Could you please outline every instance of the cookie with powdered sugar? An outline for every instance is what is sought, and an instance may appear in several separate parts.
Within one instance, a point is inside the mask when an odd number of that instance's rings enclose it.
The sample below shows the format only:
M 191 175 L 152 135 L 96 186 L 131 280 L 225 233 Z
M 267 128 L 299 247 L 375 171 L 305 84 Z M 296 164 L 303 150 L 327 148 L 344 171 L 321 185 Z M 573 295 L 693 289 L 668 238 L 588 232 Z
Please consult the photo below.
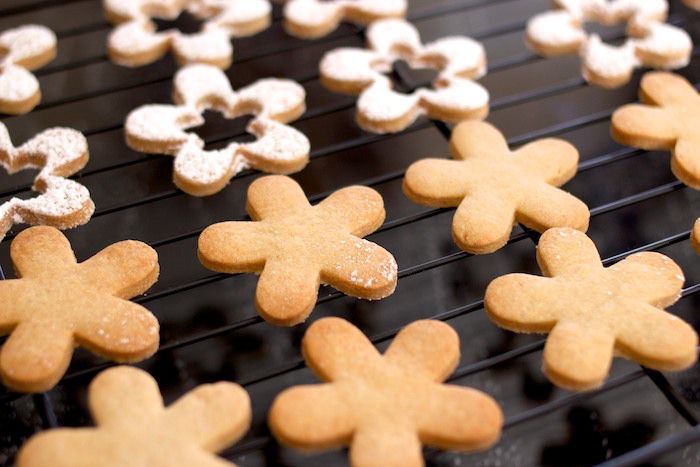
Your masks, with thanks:
M 24 114 L 34 109 L 41 99 L 41 93 L 39 83 L 31 71 L 41 68 L 55 58 L 57 40 L 55 34 L 48 28 L 38 25 L 26 25 L 4 31 L 0 35 L 0 90 L 0 113 L 13 114 Z
M 89 157 L 87 142 L 84 136 L 78 131 L 67 128 L 54 128 L 46 130 L 18 147 L 13 145 L 6 127 L 0 122 L 0 165 L 10 174 L 29 169 L 40 169 L 33 182 L 32 190 L 39 192 L 38 196 L 27 199 L 13 198 L 0 204 L 0 240 L 16 224 L 47 225 L 63 229 L 71 228 L 87 223 L 94 211 L 94 204 L 87 189 L 79 183 L 66 177 L 73 175 L 87 164 Z
M 262 79 L 237 91 L 233 91 L 226 75 L 218 68 L 208 65 L 191 65 L 180 70 L 174 78 L 174 97 L 176 105 L 147 105 L 137 108 L 128 115 L 125 123 L 126 143 L 134 150 L 150 153 L 174 156 L 173 182 L 181 189 L 191 195 L 204 196 L 220 192 L 235 175 L 249 167 L 271 173 L 286 174 L 297 172 L 305 167 L 309 159 L 310 144 L 306 136 L 286 123 L 296 119 L 305 111 L 305 89 L 296 82 L 284 79 Z M 205 142 L 197 135 L 184 130 L 204 124 L 204 110 L 214 110 L 231 119 L 248 114 L 255 116 L 246 129 L 258 139 L 249 143 L 232 142 L 222 149 L 209 151 L 204 149 Z
M 664 22 L 668 11 L 667 0 L 553 0 L 557 9 L 536 15 L 527 23 L 526 36 L 528 45 L 536 52 L 545 56 L 553 56 L 578 53 L 581 57 L 582 75 L 589 83 L 606 88 L 616 88 L 628 82 L 634 70 L 641 66 L 660 69 L 673 69 L 685 67 L 689 62 L 692 49 L 692 42 L 689 35 L 678 27 Z M 626 24 L 628 39 L 618 46 L 607 44 L 596 34 L 588 34 L 583 26 L 587 21 L 605 25 Z
M 339 48 L 326 53 L 320 64 L 321 83 L 334 92 L 358 95 L 356 120 L 363 129 L 377 133 L 391 133 L 400 131 L 411 125 L 421 114 L 433 119 L 454 123 L 468 119 L 484 119 L 488 112 L 489 94 L 483 87 L 472 80 L 483 76 L 486 71 L 486 56 L 482 45 L 471 38 L 460 36 L 446 37 L 428 44 L 422 44 L 417 29 L 405 20 L 389 19 L 375 22 L 368 28 L 366 34 L 368 45 L 367 49 L 353 48 Z M 385 74 L 391 71 L 393 63 L 401 59 L 413 66 L 433 68 L 439 72 L 432 88 L 420 88 L 409 94 L 398 93 L 392 89 L 392 82 Z

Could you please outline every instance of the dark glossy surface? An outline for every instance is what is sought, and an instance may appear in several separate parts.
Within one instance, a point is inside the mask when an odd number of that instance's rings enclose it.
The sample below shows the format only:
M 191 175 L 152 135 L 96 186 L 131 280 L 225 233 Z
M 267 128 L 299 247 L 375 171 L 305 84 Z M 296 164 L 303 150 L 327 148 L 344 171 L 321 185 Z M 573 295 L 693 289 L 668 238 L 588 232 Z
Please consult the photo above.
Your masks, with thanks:
M 700 412 L 700 372 L 697 367 L 676 375 L 642 371 L 636 364 L 616 360 L 608 385 L 601 391 L 576 395 L 552 387 L 540 373 L 542 337 L 513 335 L 490 324 L 480 305 L 483 291 L 492 278 L 514 271 L 537 273 L 534 242 L 516 228 L 512 244 L 492 255 L 474 258 L 459 251 L 450 236 L 451 211 L 434 210 L 411 203 L 401 194 L 401 174 L 412 161 L 428 156 L 447 156 L 447 129 L 422 119 L 402 134 L 381 136 L 364 133 L 354 123 L 354 99 L 327 92 L 318 82 L 317 63 L 326 50 L 363 44 L 362 32 L 347 24 L 320 41 L 306 42 L 287 37 L 278 22 L 255 38 L 234 40 L 234 64 L 227 72 L 236 87 L 268 75 L 299 79 L 307 90 L 307 113 L 295 124 L 312 142 L 312 162 L 295 177 L 315 201 L 348 184 L 369 184 L 382 193 L 387 207 L 387 224 L 370 238 L 395 253 L 402 275 L 395 295 L 378 302 L 357 301 L 324 289 L 310 322 L 326 315 L 343 316 L 357 325 L 383 349 L 399 328 L 418 318 L 440 317 L 456 328 L 462 340 L 462 360 L 453 382 L 486 390 L 501 403 L 507 420 L 502 442 L 489 452 L 467 455 L 425 450 L 429 465 L 527 466 L 532 465 L 593 465 L 686 432 Z M 196 259 L 196 240 L 200 230 L 216 221 L 245 218 L 245 190 L 258 173 L 243 173 L 218 195 L 202 199 L 186 196 L 171 185 L 171 159 L 134 153 L 124 146 L 121 125 L 128 111 L 146 102 L 170 102 L 172 62 L 169 58 L 139 69 L 120 68 L 105 60 L 105 39 L 110 29 L 103 19 L 99 0 L 12 0 L 0 4 L 0 30 L 30 21 L 50 25 L 59 35 L 59 58 L 39 72 L 44 102 L 28 116 L 3 118 L 17 144 L 52 124 L 75 127 L 88 135 L 92 160 L 77 178 L 91 190 L 98 211 L 89 225 L 67 232 L 81 260 L 113 242 L 130 237 L 151 243 L 159 252 L 162 275 L 148 295 L 139 299 L 162 321 L 161 351 L 141 365 L 157 378 L 168 402 L 198 384 L 225 379 L 244 383 L 253 400 L 254 423 L 246 439 L 223 454 L 240 465 L 346 465 L 343 450 L 309 457 L 279 447 L 268 435 L 264 419 L 272 398 L 285 387 L 314 380 L 300 358 L 299 343 L 307 324 L 288 330 L 261 323 L 252 304 L 256 278 L 251 275 L 223 276 L 206 271 Z M 698 296 L 692 287 L 700 282 L 700 263 L 685 234 L 700 213 L 700 194 L 679 184 L 669 170 L 669 154 L 637 151 L 617 145 L 609 136 L 609 116 L 617 106 L 636 100 L 639 72 L 629 85 L 612 92 L 584 85 L 576 56 L 541 60 L 523 46 L 522 29 L 528 17 L 549 7 L 549 0 L 412 0 L 410 15 L 426 41 L 454 33 L 479 37 L 487 49 L 490 73 L 481 80 L 493 97 L 489 120 L 500 127 L 514 146 L 545 134 L 564 137 L 581 150 L 581 172 L 566 187 L 592 208 L 590 234 L 606 259 L 637 249 L 657 249 L 679 262 L 686 272 L 688 295 L 670 309 L 699 327 Z M 54 425 L 77 426 L 92 423 L 86 411 L 85 387 L 104 362 L 79 349 L 64 381 L 46 395 L 26 396 L 0 392 L 0 463 L 10 464 L 18 447 L 31 433 Z M 197 132 L 214 148 L 244 137 L 245 119 L 230 122 L 212 113 Z M 31 172 L 0 177 L 0 198 L 30 195 Z M 654 465 L 700 465 L 699 445 L 691 445 L 651 460 Z M 700 44 L 700 15 L 672 2 L 671 20 L 687 29 Z M 398 65 L 396 83 L 407 88 L 429 80 L 432 74 Z M 700 85 L 700 62 L 696 61 L 679 72 Z M 9 272 L 9 237 L 0 243 L 0 265 Z M 611 39 L 619 38 L 620 28 L 603 31 Z

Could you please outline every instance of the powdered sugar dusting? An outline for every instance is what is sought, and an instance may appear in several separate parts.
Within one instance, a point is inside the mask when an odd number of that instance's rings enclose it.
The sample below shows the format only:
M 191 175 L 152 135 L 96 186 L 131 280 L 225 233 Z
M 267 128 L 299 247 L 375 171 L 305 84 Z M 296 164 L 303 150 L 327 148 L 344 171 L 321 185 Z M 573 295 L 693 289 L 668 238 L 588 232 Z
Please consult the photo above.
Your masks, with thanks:
M 348 21 L 359 23 L 355 18 L 360 17 L 366 17 L 375 20 L 383 18 L 400 17 L 405 15 L 407 7 L 407 0 L 292 0 L 285 3 L 284 16 L 287 21 L 299 28 L 315 28 L 325 24 L 335 22 L 337 18 L 342 18 Z
M 668 6 L 666 0 L 556 0 L 556 4 L 562 10 L 535 15 L 528 23 L 527 34 L 531 44 L 542 53 L 559 53 L 578 48 L 583 62 L 584 77 L 591 82 L 609 87 L 624 84 L 635 68 L 644 65 L 656 68 L 674 69 L 688 64 L 692 50 L 692 42 L 689 35 L 680 28 L 663 22 L 667 16 Z M 585 22 L 596 22 L 606 25 L 626 23 L 628 32 L 632 35 L 621 47 L 606 45 L 596 34 L 588 35 L 581 25 Z
M 439 107 L 444 115 L 456 115 L 458 119 L 470 117 L 464 111 L 488 106 L 489 95 L 482 87 L 470 81 L 467 77 L 480 77 L 486 72 L 486 58 L 483 46 L 472 38 L 458 36 L 445 38 L 423 45 L 415 27 L 406 21 L 395 19 L 386 19 L 371 24 L 366 33 L 369 50 L 342 48 L 328 52 L 321 61 L 320 72 L 325 79 L 332 81 L 334 86 L 351 89 L 362 88 L 358 103 L 359 122 L 368 131 L 382 132 L 386 130 L 385 125 L 392 124 L 391 131 L 398 131 L 409 125 L 420 115 L 428 111 L 423 104 L 427 102 Z M 410 95 L 402 95 L 392 90 L 391 81 L 380 73 L 391 71 L 391 64 L 398 59 L 403 59 L 413 66 L 426 66 L 439 70 L 439 76 L 434 85 L 438 91 L 421 88 Z M 405 126 L 397 128 L 396 121 Z M 434 119 L 440 116 L 431 115 Z
M 37 197 L 25 200 L 14 198 L 0 206 L 0 237 L 3 237 L 13 224 L 24 223 L 39 223 L 51 225 L 61 228 L 68 228 L 87 222 L 95 209 L 88 190 L 77 182 L 63 178 L 72 174 L 83 168 L 88 159 L 87 142 L 82 134 L 74 130 L 66 128 L 53 128 L 43 132 L 16 149 L 12 144 L 6 127 L 0 122 L 0 164 L 10 174 L 29 168 L 42 168 L 34 181 L 33 190 L 43 193 Z
M 125 125 L 128 145 L 137 150 L 175 155 L 174 168 L 176 179 L 198 185 L 219 185 L 247 168 L 277 167 L 284 172 L 308 160 L 310 144 L 306 136 L 284 123 L 304 112 L 305 89 L 294 81 L 278 79 L 262 79 L 236 93 L 232 88 L 225 74 L 218 68 L 207 65 L 192 65 L 179 70 L 174 79 L 174 98 L 181 105 L 149 105 L 135 109 L 127 118 Z M 204 123 L 202 112 L 208 109 L 217 110 L 230 119 L 245 114 L 257 115 L 249 124 L 248 131 L 259 138 L 255 142 L 243 144 L 233 143 L 220 151 L 205 151 L 203 141 L 195 134 L 188 133 L 182 130 Z
M 151 62 L 172 47 L 179 61 L 186 64 L 195 63 L 208 63 L 229 64 L 233 53 L 230 38 L 254 34 L 268 25 L 271 12 L 269 0 L 106 0 L 105 7 L 109 18 L 120 25 L 109 35 L 108 44 L 112 58 L 119 63 L 134 66 L 143 65 Z M 184 9 L 205 20 L 202 30 L 194 34 L 184 34 L 176 30 L 157 32 L 151 17 L 175 19 Z
M 9 106 L 8 112 L 17 113 L 10 108 L 19 105 L 35 98 L 39 92 L 39 83 L 33 74 L 24 67 L 35 69 L 43 65 L 53 57 L 57 42 L 55 34 L 48 28 L 38 25 L 26 25 L 4 31 L 0 36 L 0 50 L 5 54 L 0 61 L 0 101 Z

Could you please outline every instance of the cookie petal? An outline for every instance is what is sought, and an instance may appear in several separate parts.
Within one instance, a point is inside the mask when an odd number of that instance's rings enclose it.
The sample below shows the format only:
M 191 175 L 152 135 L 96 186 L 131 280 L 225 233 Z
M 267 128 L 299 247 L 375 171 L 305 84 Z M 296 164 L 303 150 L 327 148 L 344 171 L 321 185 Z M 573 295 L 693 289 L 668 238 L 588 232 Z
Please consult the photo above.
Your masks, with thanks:
M 627 317 L 617 328 L 617 348 L 621 353 L 645 366 L 664 371 L 680 371 L 693 365 L 697 359 L 698 336 L 691 326 L 682 320 L 669 313 L 642 302 L 629 301 L 625 303 L 626 309 L 618 312 L 624 312 Z
M 321 210 L 331 218 L 334 225 L 347 226 L 348 231 L 351 235 L 362 237 L 368 235 L 381 226 L 385 218 L 385 213 L 383 199 L 377 191 L 367 187 L 358 186 L 344 188 L 333 193 L 315 207 Z
M 351 465 L 367 467 L 397 466 L 408 467 L 420 467 L 424 464 L 420 440 L 416 432 L 410 428 L 395 424 L 387 423 L 378 423 L 360 427 L 353 437 L 350 452 Z
M 506 244 L 512 231 L 515 218 L 515 203 L 511 200 L 505 198 L 495 191 L 485 188 L 472 191 L 458 207 L 453 219 L 452 229 L 453 237 L 458 246 L 469 253 L 478 254 L 486 254 L 497 250 Z
M 144 293 L 156 282 L 159 272 L 158 256 L 155 250 L 146 244 L 138 241 L 122 241 L 109 246 L 79 265 L 80 274 L 84 277 L 86 283 L 109 294 L 127 299 Z
M 459 362 L 460 353 L 459 348 L 459 335 L 449 326 L 439 321 L 429 320 L 414 321 L 399 332 L 384 355 L 384 359 L 405 369 L 408 374 L 421 374 L 436 382 L 442 382 L 453 372 Z
M 550 228 L 557 227 L 568 227 L 582 231 L 587 231 L 590 216 L 588 208 L 582 201 L 570 194 L 558 188 L 543 183 L 530 185 L 526 193 L 520 200 L 516 212 L 516 220 L 529 228 L 539 232 L 543 232 Z
M 466 166 L 462 162 L 442 159 L 425 159 L 414 163 L 407 169 L 403 184 L 403 190 L 407 197 L 415 202 L 436 207 L 453 207 L 458 206 L 467 194 L 473 177 Z
M 10 252 L 15 271 L 19 277 L 49 277 L 63 274 L 66 269 L 76 265 L 76 260 L 68 239 L 58 230 L 52 227 L 37 226 L 27 229 L 21 232 L 12 242 Z
M 532 173 L 550 185 L 561 186 L 575 176 L 579 157 L 578 150 L 571 144 L 563 140 L 554 138 L 547 138 L 528 143 L 512 153 L 513 161 L 526 171 Z
M 292 263 L 279 259 L 268 259 L 260 276 L 256 292 L 256 306 L 259 312 L 264 319 L 275 324 L 289 326 L 301 323 L 307 318 L 315 306 L 320 284 L 320 273 L 315 265 Z
M 265 176 L 257 179 L 249 186 L 247 196 L 247 210 L 253 220 L 258 220 L 272 217 L 278 214 L 283 214 L 288 213 L 290 209 L 296 209 L 309 206 L 306 196 L 298 183 L 289 177 L 279 176 Z
M 664 307 L 669 306 L 679 299 L 684 280 L 684 276 L 680 267 L 668 257 L 654 252 L 644 252 L 634 254 L 608 268 L 623 286 L 622 293 L 634 299 L 646 302 L 655 306 Z
M 418 429 L 421 441 L 428 445 L 444 449 L 472 450 L 489 448 L 499 439 L 503 422 L 503 415 L 498 405 L 491 397 L 480 391 L 468 388 L 451 385 L 443 385 L 434 387 L 434 393 L 428 401 L 428 406 L 419 412 Z
M 284 444 L 302 449 L 324 449 L 349 444 L 355 428 L 352 409 L 341 396 L 334 384 L 321 384 L 298 386 L 285 390 L 276 397 L 269 412 L 269 426 L 275 437 Z
M 321 380 L 328 381 L 339 381 L 357 374 L 362 374 L 367 365 L 379 363 L 381 356 L 373 345 L 360 330 L 345 320 L 337 318 L 322 318 L 312 324 L 304 336 L 302 343 L 302 352 L 308 365 Z
M 265 241 L 266 231 L 254 222 L 225 222 L 209 226 L 201 234 L 198 241 L 198 255 L 200 260 L 205 267 L 214 271 L 231 273 L 246 272 L 258 272 L 262 270 L 267 256 Z
M 640 97 L 642 101 L 648 104 L 665 106 L 677 104 L 684 104 L 690 102 L 697 102 L 699 98 L 696 90 L 693 85 L 681 76 L 670 72 L 656 71 L 645 74 L 640 84 Z
M 676 145 L 673 152 L 671 162 L 671 167 L 674 174 L 685 184 L 695 189 L 700 189 L 700 141 L 696 139 L 685 138 L 681 138 Z
M 214 384 L 202 385 L 189 392 L 167 408 L 164 417 L 165 422 L 169 429 L 183 437 L 187 442 L 211 452 L 217 452 L 224 449 L 239 440 L 249 428 L 252 416 L 250 398 L 244 389 L 236 384 L 224 382 Z
M 612 134 L 615 140 L 623 144 L 648 150 L 671 149 L 680 134 L 676 123 L 674 114 L 667 109 L 636 104 L 630 104 L 620 108 L 613 113 L 612 120 Z
M 463 159 L 483 157 L 490 157 L 505 156 L 510 154 L 508 144 L 502 133 L 495 127 L 489 123 L 478 121 L 465 121 L 456 126 L 452 134 L 450 141 L 450 147 L 452 155 L 456 159 Z
M 583 233 L 570 227 L 548 229 L 541 237 L 537 249 L 537 261 L 544 274 L 550 277 L 562 275 L 571 276 L 576 276 L 581 269 L 589 269 L 593 266 L 597 266 L 603 270 L 599 254 L 592 240 Z
M 381 299 L 393 293 L 397 282 L 397 266 L 393 256 L 387 251 L 374 243 L 350 236 L 347 237 L 334 246 L 333 252 L 322 266 L 321 275 L 321 280 L 326 283 L 351 296 L 369 299 Z

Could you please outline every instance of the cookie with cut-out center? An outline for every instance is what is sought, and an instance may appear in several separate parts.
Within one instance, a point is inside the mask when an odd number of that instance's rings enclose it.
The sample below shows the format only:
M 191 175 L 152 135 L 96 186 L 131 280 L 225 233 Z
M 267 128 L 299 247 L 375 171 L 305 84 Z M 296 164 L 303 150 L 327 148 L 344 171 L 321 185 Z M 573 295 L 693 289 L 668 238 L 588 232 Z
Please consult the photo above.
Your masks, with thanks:
M 34 109 L 41 99 L 41 94 L 39 82 L 31 72 L 44 66 L 55 58 L 57 40 L 54 32 L 44 26 L 36 25 L 24 25 L 0 33 L 0 113 L 11 114 L 24 114 Z
M 577 168 L 578 152 L 572 145 L 562 140 L 551 138 L 534 141 L 514 151 L 510 150 L 504 136 L 492 125 L 482 122 L 463 122 L 454 129 L 449 146 L 455 160 L 425 159 L 412 164 L 408 169 L 404 178 L 403 191 L 412 200 L 418 203 L 438 207 L 457 207 L 452 227 L 454 241 L 465 251 L 476 254 L 492 253 L 506 244 L 516 221 L 541 233 L 551 227 L 571 227 L 584 231 L 588 228 L 589 214 L 587 206 L 577 198 L 558 188 L 574 176 Z
M 489 396 L 477 390 L 443 383 L 460 362 L 459 337 L 451 327 L 439 321 L 426 320 L 413 322 L 402 330 L 382 356 L 361 331 L 346 321 L 336 318 L 323 318 L 310 326 L 302 341 L 302 350 L 308 366 L 325 384 L 297 386 L 283 391 L 273 402 L 269 415 L 269 426 L 275 437 L 283 444 L 306 450 L 318 450 L 350 446 L 350 464 L 356 467 L 381 466 L 423 466 L 422 444 L 444 449 L 467 451 L 485 449 L 496 443 L 500 435 L 503 418 L 499 405 Z
M 131 367 L 118 367 L 103 371 L 90 383 L 88 396 L 90 409 L 97 427 L 52 429 L 35 435 L 21 448 L 17 460 L 18 467 L 95 467 L 148 467 L 157 466 L 180 467 L 232 467 L 234 465 L 215 455 L 240 439 L 249 428 L 251 420 L 251 405 L 247 393 L 237 384 L 225 382 L 198 386 L 166 408 L 155 380 L 147 372 Z
M 137 151 L 174 156 L 173 182 L 181 189 L 194 196 L 206 196 L 220 192 L 234 176 L 249 167 L 272 173 L 287 174 L 302 170 L 308 164 L 310 144 L 306 136 L 286 123 L 296 120 L 305 110 L 305 89 L 296 82 L 284 79 L 261 79 L 234 93 L 227 76 L 220 70 L 208 65 L 191 65 L 179 71 L 174 78 L 174 99 L 178 105 L 144 105 L 131 112 L 124 123 L 127 146 Z M 258 138 L 250 143 L 231 142 L 224 149 L 208 151 L 204 149 L 205 142 L 196 134 L 184 131 L 204 124 L 203 112 L 207 110 L 215 110 L 230 120 L 250 113 L 255 116 L 246 129 Z
M 623 106 L 614 112 L 612 118 L 612 135 L 615 140 L 623 144 L 648 150 L 668 150 L 672 151 L 671 168 L 675 176 L 691 188 L 700 189 L 700 132 L 700 96 L 691 83 L 681 76 L 667 72 L 650 72 L 643 76 L 640 86 L 640 98 L 643 104 L 631 104 Z
M 0 280 L 0 335 L 9 335 L 0 352 L 0 375 L 5 385 L 14 390 L 24 392 L 41 392 L 52 388 L 66 372 L 75 346 L 81 346 L 100 356 L 120 362 L 134 362 L 147 358 L 156 351 L 159 341 L 159 325 L 155 317 L 143 307 L 127 300 L 148 290 L 157 280 L 159 269 L 157 254 L 152 248 L 140 242 L 124 241 L 111 245 L 84 262 L 78 264 L 67 238 L 53 227 L 32 227 L 20 233 L 11 244 L 10 254 L 18 279 Z
M 267 176 L 255 180 L 248 189 L 247 210 L 253 222 L 223 222 L 207 227 L 199 237 L 198 252 L 201 263 L 211 270 L 228 273 L 260 273 L 256 294 L 256 306 L 263 318 L 272 323 L 289 326 L 305 321 L 315 305 L 320 284 L 326 283 L 351 296 L 374 300 L 383 298 L 393 293 L 397 282 L 397 265 L 392 255 L 381 247 L 362 238 L 376 230 L 384 222 L 385 214 L 382 197 L 374 189 L 358 186 L 348 187 L 335 192 L 314 207 L 310 204 L 300 186 L 290 178 L 282 176 Z
M 562 387 L 574 390 L 589 390 L 599 387 L 606 379 L 614 355 L 620 355 L 650 368 L 665 371 L 679 371 L 692 366 L 697 358 L 698 336 L 691 326 L 663 309 L 679 300 L 684 279 L 681 269 L 670 258 L 655 252 L 636 253 L 608 268 L 604 267 L 594 244 L 586 235 L 573 229 L 555 228 L 543 233 L 537 248 L 537 259 L 545 277 L 523 274 L 510 274 L 494 279 L 485 292 L 485 309 L 495 324 L 513 331 L 549 333 L 544 352 L 544 372 L 552 382 Z
M 631 78 L 634 69 L 642 66 L 664 69 L 682 68 L 689 63 L 692 47 L 691 38 L 683 29 L 665 22 L 668 10 L 667 0 L 554 0 L 555 10 L 537 14 L 527 24 L 526 37 L 528 45 L 539 54 L 549 56 L 578 53 L 581 58 L 583 76 L 589 83 L 606 88 L 617 88 L 627 83 Z M 607 26 L 625 23 L 628 37 L 620 46 L 606 44 L 598 34 L 587 34 L 583 24 L 592 22 Z
M 367 49 L 341 47 L 326 53 L 320 64 L 321 83 L 332 91 L 354 95 L 358 95 L 356 120 L 363 129 L 376 133 L 391 133 L 400 131 L 411 125 L 421 114 L 433 119 L 454 123 L 468 119 L 483 119 L 488 113 L 489 95 L 485 88 L 473 81 L 486 73 L 486 55 L 483 47 L 479 42 L 464 36 L 445 37 L 427 44 L 422 44 L 418 31 L 411 23 L 399 19 L 387 19 L 372 23 L 366 31 Z M 409 94 L 398 93 L 392 89 L 392 82 L 385 74 L 391 72 L 393 63 L 399 60 L 403 60 L 415 67 L 436 69 L 439 74 L 433 85 L 433 89 L 420 88 Z
M 271 6 L 268 0 L 105 0 L 104 5 L 107 18 L 116 26 L 108 38 L 108 53 L 112 61 L 118 64 L 131 67 L 136 67 L 153 63 L 171 50 L 180 65 L 199 63 L 208 64 L 225 70 L 231 65 L 233 54 L 231 38 L 251 36 L 267 28 L 271 21 Z M 203 21 L 203 26 L 198 33 L 186 34 L 174 29 L 159 32 L 153 18 L 175 20 L 184 10 Z
M 89 157 L 87 142 L 84 136 L 78 131 L 67 128 L 51 128 L 37 135 L 20 146 L 15 148 L 4 124 L 0 123 L 0 165 L 10 174 L 29 169 L 39 169 L 31 189 L 41 194 L 29 199 L 12 198 L 0 204 L 0 241 L 13 225 L 22 223 L 48 225 L 63 229 L 71 228 L 85 223 L 91 218 L 95 208 L 88 190 L 78 182 L 65 178 L 79 171 L 87 164 Z
M 290 0 L 284 6 L 284 26 L 286 31 L 294 36 L 306 39 L 312 39 L 324 36 L 336 29 L 343 20 L 359 25 L 368 25 L 378 20 L 390 18 L 401 18 L 405 16 L 407 8 L 407 0 Z

